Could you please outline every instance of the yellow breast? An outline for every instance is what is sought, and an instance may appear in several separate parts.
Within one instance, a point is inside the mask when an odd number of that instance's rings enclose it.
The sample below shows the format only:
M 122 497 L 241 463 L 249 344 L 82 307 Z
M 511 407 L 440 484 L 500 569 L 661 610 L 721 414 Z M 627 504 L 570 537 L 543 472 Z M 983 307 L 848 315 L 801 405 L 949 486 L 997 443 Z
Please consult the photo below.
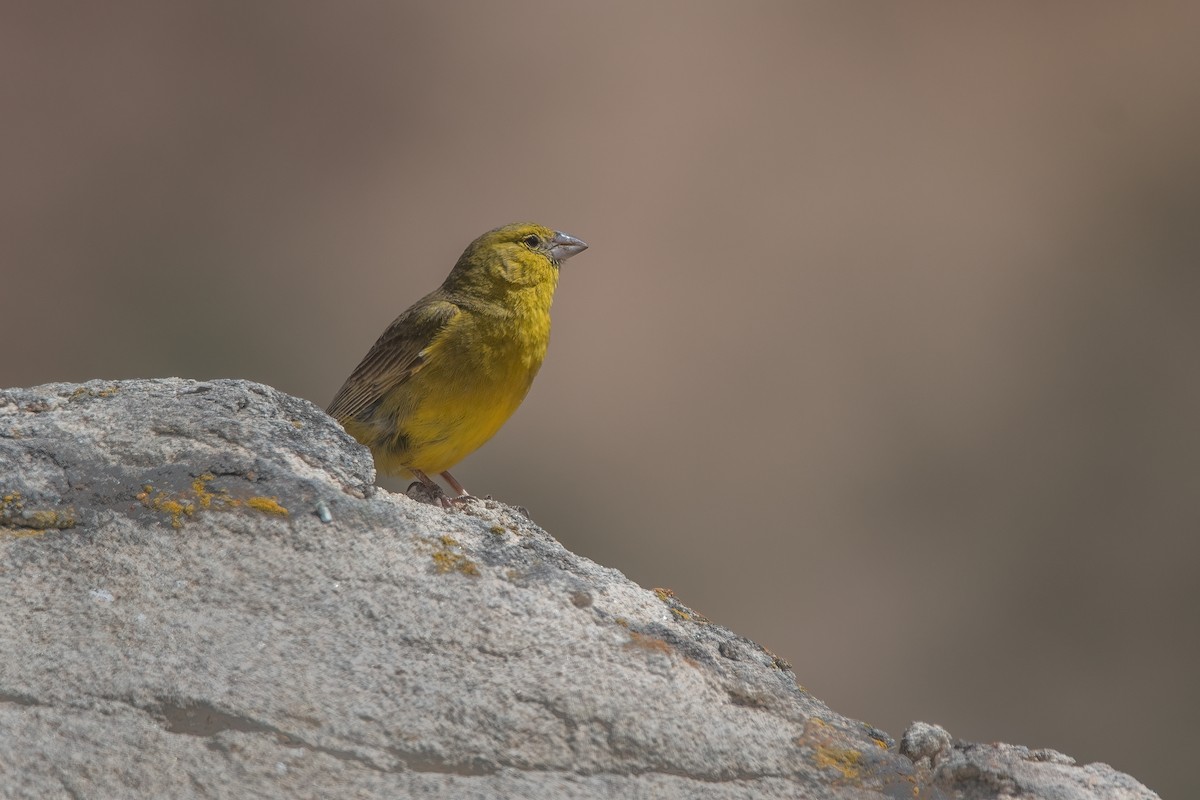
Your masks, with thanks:
M 416 469 L 431 475 L 447 470 L 488 441 L 514 413 L 526 395 L 546 355 L 550 330 L 549 298 L 509 298 L 503 306 L 468 308 L 425 352 L 426 365 L 413 377 L 405 403 L 408 412 L 399 416 L 396 432 L 407 447 L 378 463 L 380 469 L 395 471 Z

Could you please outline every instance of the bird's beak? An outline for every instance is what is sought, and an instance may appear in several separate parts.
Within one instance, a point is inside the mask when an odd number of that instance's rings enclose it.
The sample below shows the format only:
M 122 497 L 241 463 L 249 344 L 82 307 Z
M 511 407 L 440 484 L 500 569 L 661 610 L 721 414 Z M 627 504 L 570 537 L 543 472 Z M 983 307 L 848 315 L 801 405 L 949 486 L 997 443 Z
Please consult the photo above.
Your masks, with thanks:
M 588 245 L 581 240 L 561 232 L 556 231 L 549 250 L 549 254 L 555 263 L 560 263 L 574 255 L 587 249 Z

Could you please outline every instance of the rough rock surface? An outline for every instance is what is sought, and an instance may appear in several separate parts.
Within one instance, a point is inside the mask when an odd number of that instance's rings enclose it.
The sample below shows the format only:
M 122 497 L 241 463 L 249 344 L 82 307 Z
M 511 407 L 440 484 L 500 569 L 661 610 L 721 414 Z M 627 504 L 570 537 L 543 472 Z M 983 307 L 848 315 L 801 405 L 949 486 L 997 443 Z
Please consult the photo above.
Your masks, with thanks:
M 642 590 L 619 573 L 572 554 L 512 507 L 479 499 L 451 512 L 374 488 L 371 457 L 314 405 L 261 385 L 231 380 L 200 382 L 167 380 L 44 386 L 0 393 L 0 796 L 7 798 L 361 797 L 684 798 L 1153 798 L 1153 792 L 1105 765 L 1078 766 L 1061 754 L 1012 746 L 955 743 L 940 727 L 914 724 L 898 747 L 885 733 L 835 713 L 800 687 L 786 662 L 681 605 L 669 592 Z

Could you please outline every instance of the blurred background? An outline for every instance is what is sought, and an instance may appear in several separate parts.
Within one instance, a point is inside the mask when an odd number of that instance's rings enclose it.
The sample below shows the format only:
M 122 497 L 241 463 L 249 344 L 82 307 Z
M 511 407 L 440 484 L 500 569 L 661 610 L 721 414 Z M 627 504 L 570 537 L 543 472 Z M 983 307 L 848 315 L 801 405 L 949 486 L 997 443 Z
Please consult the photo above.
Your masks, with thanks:
M 566 546 L 681 600 L 792 661 L 799 681 L 837 710 L 899 734 L 914 718 L 944 724 L 956 737 L 1050 747 L 1126 770 L 1165 796 L 1184 796 L 1198 742 L 1200 461 L 1200 4 L 936 4 L 816 3 L 259 2 L 0 4 L 0 385 L 160 376 L 253 378 L 325 406 L 375 338 L 402 309 L 438 284 L 470 239 L 495 225 L 532 218 L 587 240 L 592 248 L 563 268 L 549 358 L 524 407 L 491 443 L 454 471 L 472 491 L 522 505 Z

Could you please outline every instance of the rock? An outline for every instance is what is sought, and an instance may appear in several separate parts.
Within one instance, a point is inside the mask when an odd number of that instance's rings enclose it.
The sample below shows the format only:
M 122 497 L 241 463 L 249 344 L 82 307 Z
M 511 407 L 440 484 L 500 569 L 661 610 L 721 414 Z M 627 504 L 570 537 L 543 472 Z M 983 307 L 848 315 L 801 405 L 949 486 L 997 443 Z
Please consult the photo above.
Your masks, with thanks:
M 922 782 L 929 781 L 952 796 L 998 798 L 1016 797 L 1063 798 L 1101 797 L 1110 798 L 1140 798 L 1157 796 L 1137 781 L 1105 764 L 1076 765 L 1073 758 L 1049 749 L 1032 750 L 1026 747 L 1007 744 L 986 745 L 955 741 L 943 727 L 916 721 L 902 736 L 898 751 L 918 764 Z
M 371 456 L 316 406 L 259 384 L 230 380 L 199 382 L 172 379 L 51 385 L 0 392 L 0 704 L 0 796 L 7 798 L 317 797 L 730 798 L 966 797 L 1153 798 L 1153 792 L 1103 764 L 1080 767 L 1059 754 L 1011 746 L 956 744 L 941 728 L 913 726 L 898 749 L 885 733 L 835 713 L 799 686 L 788 663 L 687 608 L 667 590 L 643 590 L 617 572 L 570 553 L 514 508 L 479 499 L 449 511 L 375 488 Z

